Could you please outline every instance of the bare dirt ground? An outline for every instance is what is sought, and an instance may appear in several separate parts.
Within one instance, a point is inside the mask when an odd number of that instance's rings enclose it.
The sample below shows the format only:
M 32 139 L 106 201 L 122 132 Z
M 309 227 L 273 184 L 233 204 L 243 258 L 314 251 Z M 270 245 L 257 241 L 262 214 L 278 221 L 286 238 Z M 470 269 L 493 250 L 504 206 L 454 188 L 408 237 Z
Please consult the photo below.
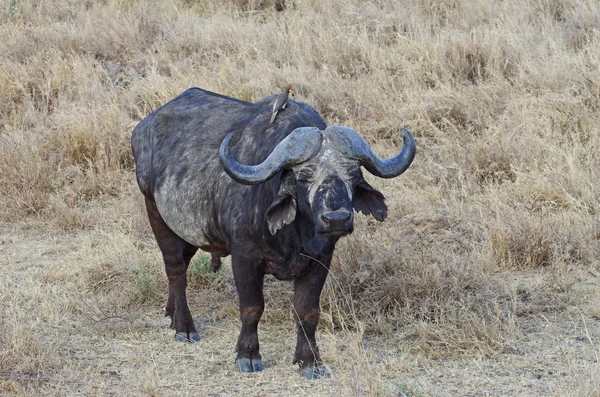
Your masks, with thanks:
M 288 324 L 266 320 L 260 327 L 262 351 L 266 366 L 261 374 L 244 374 L 235 371 L 233 349 L 239 328 L 236 316 L 237 299 L 232 288 L 224 299 L 211 307 L 204 302 L 213 300 L 210 290 L 190 290 L 190 303 L 202 340 L 194 345 L 176 343 L 158 302 L 126 308 L 104 305 L 101 296 L 80 291 L 76 273 L 86 268 L 80 258 L 105 255 L 105 251 L 96 248 L 107 235 L 101 231 L 95 230 L 74 234 L 54 232 L 43 225 L 21 224 L 1 224 L 0 229 L 0 303 L 2 330 L 16 335 L 3 335 L 13 346 L 13 353 L 28 357 L 19 369 L 6 367 L 0 369 L 0 395 L 200 395 L 213 396 L 236 395 L 324 395 L 477 396 L 579 396 L 596 395 L 599 391 L 598 355 L 597 343 L 600 333 L 600 317 L 583 314 L 574 308 L 519 317 L 519 338 L 504 351 L 488 358 L 476 355 L 456 358 L 432 357 L 423 351 L 411 349 L 411 343 L 398 334 L 382 335 L 365 335 L 355 332 L 321 330 L 320 342 L 324 358 L 331 368 L 332 378 L 312 381 L 302 379 L 290 362 L 295 338 L 292 318 Z M 596 274 L 592 274 L 577 287 L 597 297 L 600 281 Z M 149 248 L 158 257 L 158 249 Z M 223 278 L 230 277 L 226 268 Z M 45 363 L 36 367 L 35 360 Z M 267 282 L 267 290 L 275 286 Z M 160 293 L 166 299 L 165 288 Z M 521 282 L 529 278 L 522 275 Z

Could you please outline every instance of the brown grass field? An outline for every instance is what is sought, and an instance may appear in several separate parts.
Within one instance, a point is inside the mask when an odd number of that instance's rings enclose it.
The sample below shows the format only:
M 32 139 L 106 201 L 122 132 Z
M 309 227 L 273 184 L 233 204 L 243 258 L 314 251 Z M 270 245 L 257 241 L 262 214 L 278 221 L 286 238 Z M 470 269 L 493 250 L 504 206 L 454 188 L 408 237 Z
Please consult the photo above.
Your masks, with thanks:
M 148 0 L 0 0 L 0 395 L 171 396 L 280 396 L 600 396 L 600 3 L 596 0 L 329 0 Z M 401 144 L 397 128 L 408 127 L 417 139 L 418 154 L 410 170 L 397 180 L 368 179 L 386 195 L 390 215 L 383 224 L 358 215 L 355 233 L 340 242 L 323 296 L 319 343 L 332 378 L 310 381 L 301 378 L 290 362 L 296 337 L 291 304 L 292 284 L 266 279 L 267 308 L 259 329 L 265 370 L 254 375 L 235 372 L 234 348 L 239 328 L 235 287 L 228 262 L 218 275 L 207 271 L 205 255 L 197 255 L 190 268 L 188 298 L 202 340 L 196 345 L 177 344 L 162 312 L 168 291 L 161 256 L 148 226 L 135 176 L 129 141 L 132 129 L 146 115 L 187 88 L 195 86 L 251 101 L 276 93 L 287 84 L 294 85 L 298 99 L 313 106 L 329 124 L 349 125 L 363 135 L 381 156 L 392 156 Z

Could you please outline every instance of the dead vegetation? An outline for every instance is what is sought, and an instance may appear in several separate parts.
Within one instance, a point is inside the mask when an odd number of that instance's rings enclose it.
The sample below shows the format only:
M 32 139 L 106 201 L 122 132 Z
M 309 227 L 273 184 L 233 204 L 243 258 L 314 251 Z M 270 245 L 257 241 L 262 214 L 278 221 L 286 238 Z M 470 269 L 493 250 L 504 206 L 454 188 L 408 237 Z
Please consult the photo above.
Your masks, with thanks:
M 353 395 L 441 395 L 451 383 L 413 382 L 419 375 L 406 363 L 471 358 L 492 360 L 520 349 L 533 318 L 576 318 L 587 347 L 578 357 L 598 355 L 598 278 L 600 274 L 600 149 L 597 130 L 600 123 L 600 6 L 589 0 L 504 2 L 438 1 L 279 0 L 177 1 L 3 0 L 0 4 L 0 200 L 0 252 L 6 252 L 0 282 L 0 393 L 28 394 L 75 393 L 71 374 L 90 372 L 92 356 L 80 348 L 81 334 L 94 340 L 97 333 L 117 344 L 134 338 L 168 340 L 166 325 L 154 323 L 165 300 L 166 282 L 135 184 L 129 142 L 131 130 L 142 118 L 191 85 L 252 101 L 280 91 L 282 85 L 293 84 L 298 99 L 314 106 L 330 124 L 350 125 L 368 139 L 381 155 L 391 155 L 399 144 L 398 127 L 409 127 L 418 141 L 418 156 L 408 173 L 397 181 L 370 180 L 387 197 L 391 217 L 383 224 L 358 216 L 355 234 L 341 241 L 322 300 L 322 354 L 338 372 L 314 393 Z M 209 338 L 221 338 L 217 328 L 234 342 L 237 325 L 235 290 L 227 263 L 219 274 L 212 274 L 198 255 L 190 276 L 191 307 Z M 291 285 L 267 281 L 264 324 L 278 344 L 270 353 L 277 364 L 292 347 Z M 595 361 L 570 381 L 566 378 L 528 392 L 546 395 L 597 395 L 598 365 Z M 90 384 L 103 384 L 105 393 L 119 394 L 125 365 L 94 377 Z M 167 395 L 169 384 L 159 381 L 143 383 L 138 394 Z M 10 255 L 12 248 L 32 239 L 28 253 Z M 139 365 L 148 354 L 124 344 Z M 165 373 L 159 358 L 144 374 Z M 212 386 L 221 391 L 241 390 L 222 382 Z M 512 389 L 499 385 L 490 394 L 509 394 Z M 205 386 L 197 386 L 195 393 L 209 393 Z M 276 393 L 273 384 L 262 393 Z M 285 366 L 267 371 L 291 371 Z M 77 245 L 63 246 L 71 238 Z

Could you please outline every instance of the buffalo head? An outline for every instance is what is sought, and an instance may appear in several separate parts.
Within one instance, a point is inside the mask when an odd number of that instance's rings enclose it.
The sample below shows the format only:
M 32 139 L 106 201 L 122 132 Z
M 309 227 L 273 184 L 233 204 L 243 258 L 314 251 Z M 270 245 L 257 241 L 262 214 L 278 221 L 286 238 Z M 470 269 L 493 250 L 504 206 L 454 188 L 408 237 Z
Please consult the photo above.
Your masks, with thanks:
M 410 166 L 416 151 L 416 144 L 409 131 L 402 128 L 403 148 L 399 154 L 389 159 L 380 159 L 365 141 L 353 130 L 347 127 L 334 126 L 321 130 L 315 127 L 305 127 L 297 128 L 277 145 L 263 163 L 253 166 L 245 165 L 238 162 L 231 153 L 233 132 L 226 137 L 220 147 L 220 161 L 225 171 L 237 182 L 248 185 L 263 183 L 283 170 L 277 196 L 265 214 L 270 232 L 274 234 L 285 225 L 295 221 L 300 230 L 305 248 L 314 253 L 332 251 L 338 238 L 353 232 L 353 210 L 372 216 L 379 221 L 383 221 L 388 213 L 383 194 L 365 182 L 360 167 L 362 166 L 375 176 L 386 178 L 392 178 L 400 175 Z

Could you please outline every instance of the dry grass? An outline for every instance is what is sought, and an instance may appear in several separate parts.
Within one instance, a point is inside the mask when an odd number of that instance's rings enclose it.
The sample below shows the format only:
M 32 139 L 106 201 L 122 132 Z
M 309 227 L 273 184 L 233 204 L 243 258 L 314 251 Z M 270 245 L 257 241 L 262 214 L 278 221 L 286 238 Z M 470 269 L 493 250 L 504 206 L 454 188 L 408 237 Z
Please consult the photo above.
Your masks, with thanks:
M 519 378 L 519 361 L 511 362 L 510 353 L 524 349 L 523 361 L 546 347 L 527 342 L 532 335 L 571 335 L 557 324 L 556 332 L 531 325 L 542 317 L 554 325 L 574 316 L 587 349 L 581 351 L 556 336 L 556 344 L 582 358 L 598 354 L 598 279 L 600 272 L 600 67 L 600 5 L 592 0 L 530 0 L 519 2 L 450 0 L 372 1 L 263 0 L 151 1 L 4 0 L 0 2 L 0 200 L 0 255 L 6 253 L 0 282 L 0 394 L 119 394 L 126 382 L 139 376 L 151 379 L 128 393 L 163 395 L 177 385 L 200 396 L 212 391 L 184 377 L 185 367 L 169 381 L 150 376 L 164 371 L 165 360 L 156 357 L 148 364 L 150 337 L 170 346 L 170 332 L 158 320 L 166 289 L 160 256 L 151 235 L 135 183 L 129 141 L 132 128 L 149 113 L 191 85 L 252 101 L 279 91 L 282 85 L 293 84 L 300 100 L 313 105 L 330 124 L 350 125 L 367 138 L 381 155 L 391 155 L 399 144 L 397 129 L 404 125 L 416 134 L 418 155 L 408 174 L 397 180 L 369 180 L 387 196 L 390 218 L 383 224 L 358 216 L 355 234 L 341 241 L 323 297 L 322 353 L 333 369 L 334 379 L 300 392 L 352 395 L 441 395 L 462 381 L 460 392 L 483 390 L 456 365 L 461 359 L 489 379 L 503 379 L 489 372 L 504 358 L 505 370 Z M 218 275 L 207 273 L 200 256 L 190 282 L 192 310 L 209 340 L 223 340 L 224 345 L 202 345 L 216 359 L 199 365 L 209 370 L 223 360 L 231 367 L 228 350 L 235 340 L 237 309 L 232 277 L 226 263 Z M 267 372 L 291 372 L 283 352 L 293 351 L 291 285 L 267 280 L 267 309 L 261 334 L 275 367 Z M 592 362 L 574 362 L 572 374 L 548 386 L 535 381 L 536 395 L 597 395 L 598 365 Z M 133 359 L 121 365 L 98 347 L 98 335 L 128 351 Z M 267 378 L 267 384 L 241 378 L 257 394 L 276 394 L 282 378 Z M 221 393 L 242 391 L 230 381 L 240 375 L 215 371 L 223 380 L 205 383 Z M 455 374 L 445 384 L 422 377 L 422 368 L 438 372 L 437 361 L 449 363 L 443 371 Z M 491 394 L 510 394 L 510 378 L 491 387 Z M 110 368 L 98 373 L 94 356 Z M 85 385 L 75 378 L 95 373 Z M 547 362 L 568 359 L 551 353 Z
M 8 319 L 7 323 L 2 330 L 2 341 L 3 348 L 0 354 L 0 367 L 5 368 L 9 368 L 17 373 L 25 374 L 30 376 L 34 376 L 39 373 L 57 366 L 58 362 L 57 352 L 52 347 L 41 341 L 36 331 L 40 328 L 40 323 L 32 323 L 24 318 L 17 318 L 14 316 Z M 12 310 L 13 315 L 16 311 Z

